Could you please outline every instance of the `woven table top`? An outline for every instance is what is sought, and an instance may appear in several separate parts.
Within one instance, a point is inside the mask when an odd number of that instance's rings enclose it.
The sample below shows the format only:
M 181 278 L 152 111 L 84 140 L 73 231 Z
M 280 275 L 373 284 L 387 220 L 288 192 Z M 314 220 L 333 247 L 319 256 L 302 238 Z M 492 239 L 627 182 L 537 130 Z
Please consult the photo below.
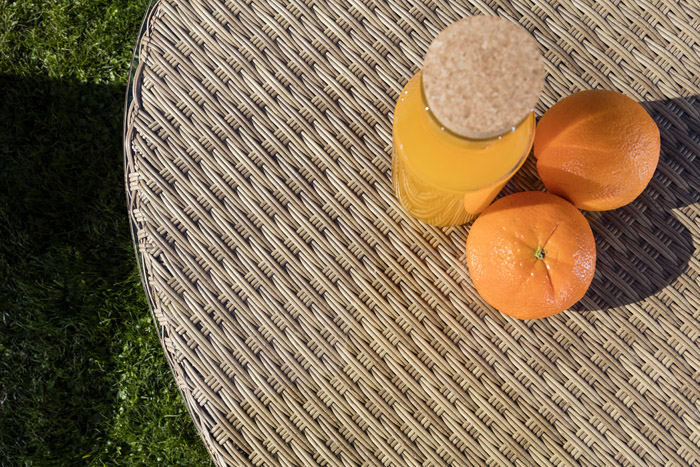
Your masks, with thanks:
M 700 8 L 695 1 L 536 1 L 415 2 L 360 0 L 159 0 L 149 11 L 140 37 L 125 127 L 126 179 L 129 208 L 144 284 L 173 373 L 199 432 L 217 465 L 422 465 L 691 465 L 700 463 L 700 27 Z M 648 189 L 624 209 L 588 216 L 597 240 L 598 263 L 594 282 L 581 303 L 552 318 L 521 322 L 496 312 L 477 295 L 466 270 L 464 248 L 469 226 L 440 229 L 408 217 L 392 194 L 390 168 L 393 106 L 403 86 L 420 67 L 431 39 L 454 20 L 474 14 L 500 15 L 528 28 L 541 46 L 548 78 L 536 115 L 574 91 L 597 88 L 617 90 L 641 102 L 659 125 L 662 140 L 660 165 Z M 504 191 L 542 189 L 531 158 Z

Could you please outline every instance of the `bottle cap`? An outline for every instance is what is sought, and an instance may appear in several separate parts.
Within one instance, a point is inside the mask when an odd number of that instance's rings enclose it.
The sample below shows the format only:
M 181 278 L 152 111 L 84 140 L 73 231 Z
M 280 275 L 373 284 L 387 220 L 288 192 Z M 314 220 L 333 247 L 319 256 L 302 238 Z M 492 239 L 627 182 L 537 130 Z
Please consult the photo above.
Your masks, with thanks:
M 485 16 L 473 16 L 455 22 L 440 33 L 431 44 L 426 55 L 422 73 L 423 89 L 428 106 L 439 122 L 453 132 L 464 137 L 476 139 L 491 138 L 508 132 L 518 125 L 534 108 L 539 98 L 544 82 L 544 69 L 537 41 L 524 28 L 505 19 Z

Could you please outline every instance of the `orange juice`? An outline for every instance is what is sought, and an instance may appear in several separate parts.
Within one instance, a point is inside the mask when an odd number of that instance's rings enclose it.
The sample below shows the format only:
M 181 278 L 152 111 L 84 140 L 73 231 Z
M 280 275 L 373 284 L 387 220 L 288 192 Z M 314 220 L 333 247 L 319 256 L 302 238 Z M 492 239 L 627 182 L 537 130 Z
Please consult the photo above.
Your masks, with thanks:
M 487 139 L 470 139 L 453 133 L 438 121 L 430 110 L 422 90 L 422 72 L 418 72 L 407 84 L 400 95 L 394 111 L 393 142 L 393 186 L 398 199 L 407 211 L 424 222 L 439 226 L 460 225 L 475 219 L 480 212 L 488 206 L 505 184 L 525 161 L 533 143 L 535 124 L 534 112 L 530 112 L 525 119 L 505 134 Z

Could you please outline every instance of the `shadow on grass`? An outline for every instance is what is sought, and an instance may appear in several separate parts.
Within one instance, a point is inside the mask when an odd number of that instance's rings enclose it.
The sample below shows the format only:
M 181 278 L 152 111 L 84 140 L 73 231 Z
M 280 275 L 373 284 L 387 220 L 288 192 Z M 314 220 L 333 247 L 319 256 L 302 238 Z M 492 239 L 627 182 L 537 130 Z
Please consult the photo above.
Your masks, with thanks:
M 178 395 L 151 322 L 135 264 L 125 205 L 122 153 L 122 129 L 124 86 L 90 85 L 0 76 L 0 278 L 0 301 L 2 305 L 0 325 L 0 465 L 129 465 L 142 463 L 165 465 L 205 465 L 210 462 Z

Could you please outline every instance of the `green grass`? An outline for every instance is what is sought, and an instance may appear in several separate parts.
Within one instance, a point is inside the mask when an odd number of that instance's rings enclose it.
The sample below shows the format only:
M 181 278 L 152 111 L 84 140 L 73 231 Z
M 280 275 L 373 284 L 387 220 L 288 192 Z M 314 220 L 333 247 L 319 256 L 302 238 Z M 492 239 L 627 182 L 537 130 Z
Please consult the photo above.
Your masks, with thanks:
M 123 105 L 131 53 L 148 0 L 81 1 L 77 0 L 0 1 L 0 262 L 0 466 L 131 465 L 212 465 L 177 391 L 156 335 L 140 283 L 130 237 L 123 181 L 122 144 Z

